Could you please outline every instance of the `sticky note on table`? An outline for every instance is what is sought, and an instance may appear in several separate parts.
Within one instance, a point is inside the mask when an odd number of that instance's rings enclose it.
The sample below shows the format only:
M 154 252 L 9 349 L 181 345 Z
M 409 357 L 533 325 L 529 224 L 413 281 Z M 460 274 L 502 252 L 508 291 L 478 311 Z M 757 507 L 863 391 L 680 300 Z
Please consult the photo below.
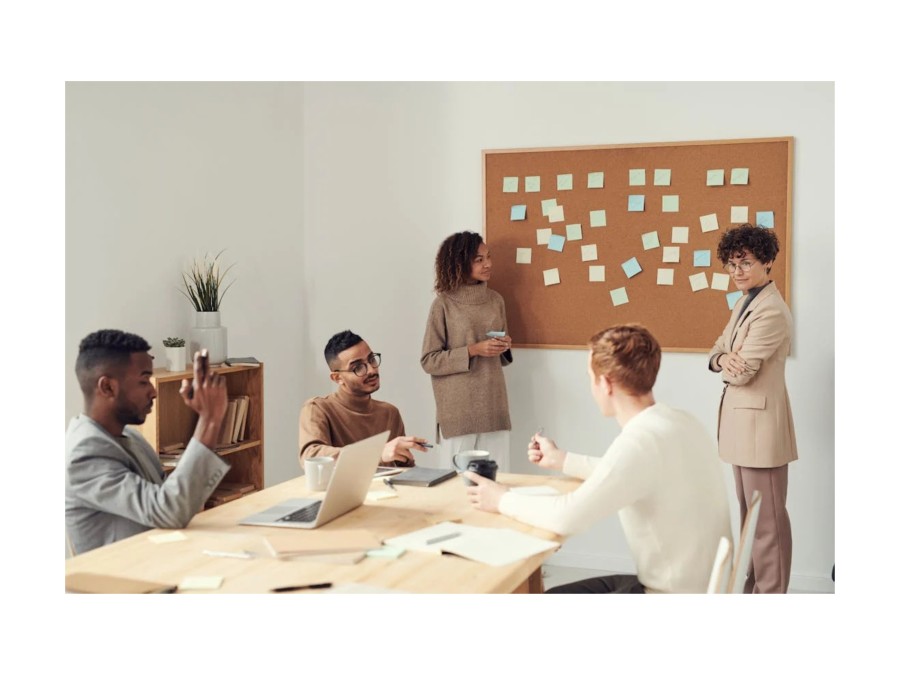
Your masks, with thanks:
M 771 229 L 774 228 L 774 213 L 771 211 L 758 211 L 756 214 L 756 225 L 762 227 Z
M 526 214 L 526 205 L 513 205 L 511 208 L 510 220 L 514 221 L 518 221 L 525 220 Z
M 551 210 L 557 206 L 556 198 L 552 198 L 550 199 L 546 199 L 541 201 L 542 211 L 542 216 L 549 216 Z
M 712 278 L 711 288 L 715 290 L 727 291 L 730 279 L 729 275 L 722 273 L 713 273 Z
M 709 287 L 705 271 L 700 273 L 689 275 L 689 279 L 692 290 L 695 292 Z
M 576 241 L 582 239 L 582 229 L 580 224 L 570 224 L 566 226 L 566 238 L 570 241 Z
M 672 243 L 688 243 L 689 233 L 689 228 L 682 226 L 676 226 L 672 228 Z
M 706 232 L 712 231 L 718 229 L 717 217 L 715 213 L 701 216 L 700 219 L 701 231 Z
M 628 195 L 628 212 L 637 212 L 644 211 L 644 195 Z
M 695 250 L 694 253 L 694 263 L 693 263 L 695 267 L 709 267 L 711 263 L 711 250 Z
M 707 179 L 706 186 L 720 186 L 724 185 L 724 169 L 714 169 L 707 171 Z
M 590 227 L 605 227 L 607 223 L 606 220 L 606 213 L 604 208 L 600 210 L 594 210 L 590 211 Z
M 730 223 L 744 223 L 748 222 L 748 206 L 731 206 L 731 216 Z
M 572 190 L 573 180 L 573 174 L 558 174 L 557 177 L 557 190 Z
M 749 172 L 749 168 L 731 168 L 730 184 L 735 185 L 744 185 L 748 184 Z
M 148 536 L 148 540 L 157 544 L 169 543 L 186 540 L 187 536 L 181 531 L 172 531 L 167 533 L 151 535 Z
M 679 195 L 663 195 L 662 200 L 662 212 L 679 212 Z
M 398 493 L 390 490 L 373 490 L 368 492 L 366 496 L 366 500 L 371 501 L 379 501 L 387 499 L 396 498 L 398 495 Z
M 600 172 L 592 172 L 588 173 L 588 177 L 587 188 L 604 188 L 604 172 Z
M 680 259 L 680 248 L 676 246 L 670 247 L 663 247 L 663 253 L 662 262 L 667 263 L 678 263 Z
M 642 271 L 642 269 L 635 256 L 626 261 L 621 265 L 628 278 L 630 278 L 636 275 Z
M 729 309 L 733 309 L 738 300 L 740 299 L 743 294 L 741 290 L 737 290 L 730 293 L 726 294 L 725 298 Z
M 401 556 L 405 553 L 406 549 L 394 546 L 385 545 L 376 549 L 372 549 L 366 552 L 366 557 L 386 559 L 395 559 Z
M 214 590 L 219 588 L 223 584 L 224 576 L 189 576 L 184 578 L 178 585 L 178 590 Z
M 613 306 L 617 306 L 628 303 L 628 297 L 626 289 L 623 287 L 619 287 L 621 288 L 614 289 L 610 291 L 610 294 Z
M 549 249 L 558 252 L 562 252 L 566 241 L 565 237 L 556 234 L 552 234 L 549 239 L 548 246 Z
M 653 184 L 656 186 L 669 186 L 671 183 L 671 169 L 654 169 L 654 180 Z
M 674 281 L 674 268 L 658 268 L 657 273 L 657 285 L 673 285 Z
M 527 176 L 525 179 L 525 192 L 540 192 L 540 176 Z
M 549 220 L 551 222 L 562 222 L 564 219 L 564 209 L 562 205 L 558 205 L 553 207 L 548 214 Z
M 516 253 L 516 263 L 521 264 L 530 264 L 532 259 L 532 248 L 517 248 Z
M 541 228 L 536 231 L 537 237 L 537 245 L 544 245 L 548 244 L 552 235 L 552 228 Z
M 598 252 L 596 244 L 591 244 L 587 245 L 581 245 L 581 258 L 582 262 L 596 261 L 598 258 Z
M 590 265 L 589 268 L 589 282 L 605 282 L 605 265 Z
M 646 174 L 645 169 L 629 169 L 629 185 L 636 186 L 642 186 L 646 185 Z
M 559 272 L 558 268 L 551 268 L 553 269 L 544 270 L 543 274 L 545 286 L 554 285 L 560 283 L 560 279 Z
M 658 234 L 658 232 L 655 231 L 642 234 L 642 242 L 644 250 L 648 250 L 658 248 L 660 245 Z
M 518 187 L 519 181 L 518 177 L 503 177 L 503 192 L 508 193 L 512 192 L 513 193 L 518 192 Z

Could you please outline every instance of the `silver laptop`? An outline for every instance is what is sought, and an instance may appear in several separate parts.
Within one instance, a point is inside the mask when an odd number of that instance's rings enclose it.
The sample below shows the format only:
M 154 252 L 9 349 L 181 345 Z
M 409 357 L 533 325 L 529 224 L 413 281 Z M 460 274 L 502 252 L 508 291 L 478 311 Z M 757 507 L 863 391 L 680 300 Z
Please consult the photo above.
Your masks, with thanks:
M 322 499 L 302 498 L 286 500 L 266 510 L 245 518 L 239 524 L 310 529 L 318 527 L 360 506 L 364 502 L 389 433 L 386 431 L 342 448 L 334 467 L 333 475 Z

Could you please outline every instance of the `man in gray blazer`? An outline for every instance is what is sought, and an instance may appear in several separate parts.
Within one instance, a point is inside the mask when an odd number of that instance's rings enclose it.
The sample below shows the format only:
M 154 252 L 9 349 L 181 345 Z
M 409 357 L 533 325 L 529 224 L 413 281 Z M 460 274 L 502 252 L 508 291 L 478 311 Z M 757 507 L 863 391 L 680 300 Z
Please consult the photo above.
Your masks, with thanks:
M 85 337 L 80 344 L 75 370 L 84 398 L 84 412 L 71 420 L 66 433 L 66 530 L 75 553 L 79 554 L 153 528 L 183 528 L 198 512 L 230 467 L 213 452 L 227 406 L 226 382 L 222 376 L 206 373 L 200 354 L 195 354 L 193 383 L 183 379 L 180 393 L 186 405 L 199 415 L 195 431 L 177 466 L 167 478 L 154 450 L 141 434 L 127 425 L 142 424 L 152 408 L 156 391 L 150 380 L 152 364 L 148 343 L 139 336 L 117 330 L 100 330 Z

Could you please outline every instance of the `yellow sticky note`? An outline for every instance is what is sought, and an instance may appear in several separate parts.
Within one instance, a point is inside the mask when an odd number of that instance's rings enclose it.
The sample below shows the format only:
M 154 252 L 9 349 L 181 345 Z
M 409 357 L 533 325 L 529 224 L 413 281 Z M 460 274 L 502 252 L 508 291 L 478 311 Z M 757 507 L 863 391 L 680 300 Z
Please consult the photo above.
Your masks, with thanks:
M 711 288 L 715 290 L 719 290 L 726 291 L 729 285 L 730 279 L 729 275 L 722 273 L 713 273 Z
M 557 190 L 572 190 L 573 182 L 573 174 L 557 174 Z
M 582 240 L 582 229 L 580 224 L 570 224 L 566 226 L 566 236 L 567 240 L 572 241 Z
M 598 259 L 598 252 L 596 244 L 592 244 L 588 245 L 581 245 L 581 258 L 582 262 L 595 261 Z
M 607 223 L 606 218 L 606 213 L 604 208 L 600 210 L 592 210 L 590 213 L 590 227 L 605 227 Z
M 545 245 L 549 244 L 550 238 L 552 234 L 552 228 L 541 228 L 536 231 L 537 237 L 537 245 Z
M 676 246 L 671 247 L 663 247 L 663 255 L 662 262 L 667 263 L 678 263 L 680 259 L 680 248 Z
M 147 539 L 153 543 L 159 544 L 175 542 L 179 541 L 183 541 L 187 539 L 183 532 L 179 531 L 174 531 L 163 534 L 149 535 Z
M 604 188 L 604 172 L 600 171 L 601 172 L 588 172 L 588 188 Z
M 645 169 L 629 169 L 629 186 L 644 186 L 646 183 L 646 174 Z
M 503 177 L 503 192 L 505 193 L 514 192 L 512 193 L 518 192 L 518 177 Z
M 619 287 L 621 288 L 614 289 L 610 291 L 610 294 L 613 306 L 618 306 L 629 302 L 627 294 L 625 287 Z
M 525 192 L 540 192 L 540 176 L 526 176 L 525 181 Z
M 689 227 L 677 226 L 672 227 L 672 238 L 671 236 L 672 243 L 683 244 L 688 243 L 689 231 Z
M 705 271 L 700 273 L 694 274 L 689 276 L 689 279 L 692 290 L 695 292 L 709 287 L 708 284 L 706 275 Z
M 642 234 L 642 241 L 644 250 L 648 250 L 658 248 L 660 245 L 658 234 L 655 230 L 654 232 L 650 232 Z
M 700 219 L 701 231 L 706 232 L 712 231 L 718 229 L 717 217 L 715 213 L 701 216 Z
M 558 268 L 551 268 L 553 269 L 544 270 L 543 273 L 545 286 L 554 285 L 560 283 L 560 279 L 559 272 Z
M 531 264 L 532 252 L 531 248 L 517 248 L 516 259 L 516 264 Z
M 654 169 L 654 186 L 669 186 L 671 183 L 671 169 Z
M 733 185 L 744 185 L 748 184 L 749 172 L 749 168 L 732 168 L 730 182 Z
M 664 195 L 662 198 L 662 212 L 679 212 L 679 195 Z
M 187 576 L 178 585 L 178 590 L 214 590 L 219 588 L 224 580 L 224 576 Z
M 605 282 L 605 265 L 590 265 L 589 268 L 589 282 Z
M 724 169 L 714 169 L 707 171 L 707 186 L 724 186 Z
M 674 285 L 674 268 L 658 268 L 657 275 L 657 285 Z
M 731 223 L 748 223 L 748 206 L 731 206 Z
M 548 216 L 550 222 L 562 222 L 564 219 L 564 209 L 562 205 L 558 205 L 555 207 L 550 209 Z

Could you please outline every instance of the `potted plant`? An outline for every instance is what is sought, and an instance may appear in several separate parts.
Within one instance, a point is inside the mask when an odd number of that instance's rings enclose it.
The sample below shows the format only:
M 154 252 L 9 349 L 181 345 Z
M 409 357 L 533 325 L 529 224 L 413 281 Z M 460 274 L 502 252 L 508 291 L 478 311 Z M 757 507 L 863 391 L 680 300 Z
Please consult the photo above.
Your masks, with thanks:
M 191 352 L 206 348 L 209 352 L 209 363 L 220 364 L 227 358 L 227 329 L 222 326 L 219 313 L 222 300 L 233 282 L 223 285 L 232 265 L 222 270 L 218 261 L 224 250 L 211 258 L 209 254 L 194 260 L 189 270 L 183 273 L 184 290 L 178 289 L 191 303 L 195 311 L 195 324 L 191 331 Z
M 174 372 L 179 372 L 185 370 L 186 366 L 186 351 L 185 339 L 178 337 L 168 337 L 163 340 L 163 344 L 166 350 L 167 364 L 167 370 Z

